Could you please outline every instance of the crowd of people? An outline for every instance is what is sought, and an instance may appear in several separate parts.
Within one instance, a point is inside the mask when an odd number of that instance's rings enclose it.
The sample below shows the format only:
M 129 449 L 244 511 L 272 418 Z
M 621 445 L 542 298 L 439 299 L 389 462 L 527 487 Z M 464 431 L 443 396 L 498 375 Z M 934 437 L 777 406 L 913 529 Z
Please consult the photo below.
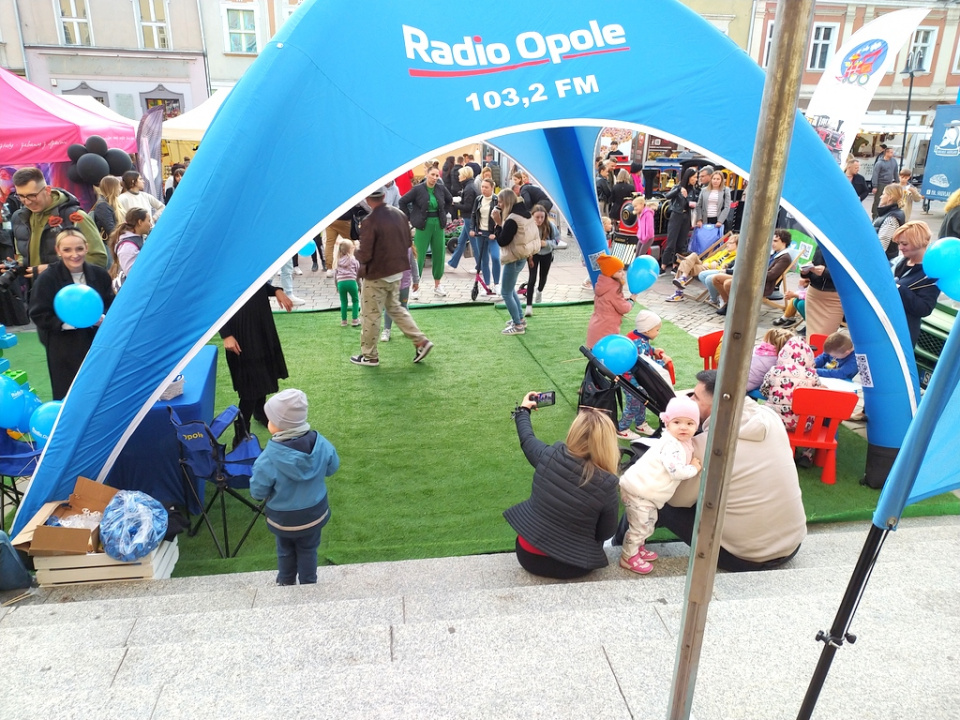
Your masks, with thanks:
M 458 269 L 469 247 L 488 293 L 501 295 L 510 317 L 503 335 L 522 335 L 547 283 L 554 252 L 562 243 L 548 196 L 521 171 L 512 176 L 509 188 L 500 188 L 499 166 L 464 157 L 429 163 L 422 182 L 403 189 L 395 181 L 377 189 L 325 228 L 313 272 L 322 264 L 340 292 L 341 325 L 360 327 L 360 352 L 349 360 L 360 366 L 379 366 L 378 343 L 389 342 L 394 324 L 414 346 L 413 363 L 421 363 L 434 347 L 407 309 L 411 293 L 417 293 L 429 253 L 434 296 L 447 296 L 443 272 Z M 537 409 L 537 393 L 525 395 L 514 414 L 522 451 L 535 470 L 530 498 L 503 513 L 517 533 L 516 552 L 520 564 L 532 573 L 560 578 L 577 577 L 608 564 L 603 545 L 617 530 L 619 502 L 625 507 L 626 528 L 619 565 L 635 574 L 649 574 L 658 555 L 645 544 L 658 524 L 690 542 L 716 375 L 705 370 L 691 396 L 677 395 L 666 404 L 655 430 L 647 421 L 646 407 L 630 394 L 617 424 L 603 411 L 581 407 L 563 443 L 545 444 L 534 434 L 530 414 Z M 783 314 L 754 350 L 748 389 L 765 402 L 746 401 L 738 433 L 738 451 L 730 487 L 719 567 L 734 571 L 773 568 L 794 557 L 805 535 L 805 520 L 796 467 L 812 463 L 810 451 L 792 452 L 786 435 L 799 422 L 791 408 L 792 394 L 798 387 L 817 387 L 823 377 L 851 379 L 857 372 L 853 344 L 842 328 L 844 313 L 821 249 L 800 270 L 801 282 Z M 24 169 L 13 177 L 19 208 L 13 217 L 13 235 L 31 287 L 29 309 L 46 351 L 55 400 L 65 396 L 100 325 L 76 329 L 58 319 L 52 300 L 61 287 L 74 283 L 95 288 L 107 311 L 129 275 L 165 203 L 143 191 L 143 180 L 135 170 L 100 182 L 95 206 L 87 214 L 69 192 L 47 186 L 40 170 Z M 281 288 L 266 282 L 220 330 L 243 419 L 265 424 L 279 445 L 267 458 L 283 465 L 285 453 L 310 457 L 310 502 L 282 500 L 281 471 L 257 475 L 257 489 L 274 513 L 280 584 L 316 581 L 309 567 L 329 512 L 323 479 L 337 469 L 336 451 L 306 423 L 306 397 L 299 391 L 277 392 L 288 371 L 269 302 L 272 296 L 287 312 L 299 303 L 288 283 L 298 270 L 291 259 L 281 273 Z M 682 302 L 692 281 L 703 283 L 719 315 L 726 314 L 740 237 L 730 232 L 706 253 L 689 252 L 690 232 L 701 227 L 729 228 L 732 200 L 723 174 L 706 166 L 687 169 L 664 199 L 670 209 L 660 273 L 674 273 L 675 292 L 667 302 Z M 890 258 L 913 342 L 940 292 L 924 273 L 921 261 L 932 236 L 926 223 L 910 220 L 910 204 L 917 199 L 908 177 L 883 157 L 873 171 L 877 240 Z M 586 347 L 619 331 L 638 298 L 627 292 L 624 261 L 601 253 Z M 639 172 L 617 169 L 615 156 L 598 163 L 597 194 L 606 219 L 616 225 L 623 203 L 632 202 L 638 217 L 638 247 L 647 250 L 652 239 L 652 205 L 645 200 Z M 664 349 L 653 347 L 663 321 L 654 312 L 641 311 L 629 336 L 641 358 L 672 384 L 672 361 Z M 762 294 L 769 297 L 794 259 L 789 231 L 776 229 Z M 619 469 L 619 441 L 651 438 L 649 449 L 623 473 Z M 462 228 L 448 263 L 444 231 L 448 215 L 462 218 Z M 801 316 L 808 332 L 828 335 L 819 355 L 793 330 Z M 960 192 L 948 204 L 944 233 L 958 232 Z M 282 531 L 290 518 L 310 520 L 311 532 L 292 537 Z M 870 193 L 855 163 L 846 172 L 859 197 Z M 187 168 L 175 167 L 164 196 L 169 203 Z M 517 293 L 523 269 L 527 269 L 525 298 Z

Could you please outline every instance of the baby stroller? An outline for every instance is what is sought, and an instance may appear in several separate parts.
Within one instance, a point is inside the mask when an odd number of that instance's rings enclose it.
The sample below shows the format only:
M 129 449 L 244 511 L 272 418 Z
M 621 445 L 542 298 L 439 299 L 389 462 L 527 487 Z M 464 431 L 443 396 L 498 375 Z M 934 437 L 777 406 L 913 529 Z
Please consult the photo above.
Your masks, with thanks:
M 659 414 L 665 411 L 670 399 L 676 396 L 673 389 L 653 366 L 640 357 L 630 372 L 639 387 L 630 382 L 621 375 L 612 374 L 589 350 L 582 346 L 580 350 L 588 359 L 584 380 L 580 390 L 580 405 L 598 407 L 607 411 L 616 425 L 618 418 L 618 406 L 622 408 L 621 390 L 630 393 L 648 409 L 657 415 L 658 425 L 653 437 L 659 437 L 662 431 L 659 421 Z M 642 439 L 631 442 L 629 447 L 622 448 L 619 468 L 620 474 L 637 461 L 647 448 Z M 623 514 L 613 541 L 613 545 L 621 545 L 628 526 L 625 513 Z

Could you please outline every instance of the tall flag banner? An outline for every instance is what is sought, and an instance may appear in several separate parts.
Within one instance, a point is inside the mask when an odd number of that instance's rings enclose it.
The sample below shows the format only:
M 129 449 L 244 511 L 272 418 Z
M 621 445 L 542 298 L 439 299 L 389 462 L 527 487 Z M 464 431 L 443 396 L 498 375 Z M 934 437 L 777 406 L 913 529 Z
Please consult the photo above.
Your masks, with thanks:
M 149 109 L 141 118 L 137 133 L 137 139 L 138 159 L 137 164 L 138 170 L 143 178 L 146 192 L 162 200 L 163 196 L 162 157 L 161 144 L 162 125 L 164 117 L 164 105 L 159 105 Z
M 937 108 L 921 192 L 926 199 L 946 201 L 953 192 L 960 188 L 960 104 L 956 105 L 942 105 Z
M 887 13 L 860 28 L 840 47 L 827 64 L 807 108 L 806 116 L 837 160 L 842 166 L 849 153 L 861 122 L 883 77 L 893 66 L 898 51 L 910 38 L 929 10 L 922 8 L 910 8 Z

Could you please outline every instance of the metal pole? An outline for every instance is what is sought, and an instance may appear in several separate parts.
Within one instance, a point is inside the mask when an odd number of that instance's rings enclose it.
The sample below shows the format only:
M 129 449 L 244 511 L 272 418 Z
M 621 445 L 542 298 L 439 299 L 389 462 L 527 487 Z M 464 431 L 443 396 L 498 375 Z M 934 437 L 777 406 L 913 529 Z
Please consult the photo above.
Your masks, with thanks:
M 738 258 L 724 334 L 718 381 L 711 413 L 708 443 L 686 586 L 686 607 L 683 615 L 668 713 L 669 720 L 687 720 L 690 716 L 709 600 L 712 594 L 726 502 L 725 488 L 735 453 L 749 367 L 759 315 L 760 300 L 757 289 L 763 287 L 796 113 L 807 44 L 814 13 L 814 0 L 782 0 L 778 3 L 772 49 L 764 88 L 750 174 L 750 190 L 744 221 L 746 242 Z
M 909 80 L 908 97 L 906 107 L 904 132 L 903 134 L 900 161 L 900 169 L 902 170 L 905 166 L 905 151 L 912 99 L 912 92 L 914 81 L 914 53 L 912 52 L 907 55 L 907 65 L 904 72 L 909 72 Z

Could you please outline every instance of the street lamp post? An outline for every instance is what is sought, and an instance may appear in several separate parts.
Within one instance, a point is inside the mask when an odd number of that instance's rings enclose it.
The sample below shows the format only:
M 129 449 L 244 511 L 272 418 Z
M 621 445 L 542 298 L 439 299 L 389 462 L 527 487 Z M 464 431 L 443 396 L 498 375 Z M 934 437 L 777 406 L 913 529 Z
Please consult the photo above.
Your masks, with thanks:
M 902 170 L 905 165 L 905 151 L 908 128 L 910 117 L 910 111 L 912 100 L 912 93 L 916 68 L 916 61 L 919 60 L 920 49 L 908 53 L 906 60 L 906 65 L 900 74 L 905 75 L 909 75 L 909 83 L 905 122 L 900 159 L 900 166 Z

